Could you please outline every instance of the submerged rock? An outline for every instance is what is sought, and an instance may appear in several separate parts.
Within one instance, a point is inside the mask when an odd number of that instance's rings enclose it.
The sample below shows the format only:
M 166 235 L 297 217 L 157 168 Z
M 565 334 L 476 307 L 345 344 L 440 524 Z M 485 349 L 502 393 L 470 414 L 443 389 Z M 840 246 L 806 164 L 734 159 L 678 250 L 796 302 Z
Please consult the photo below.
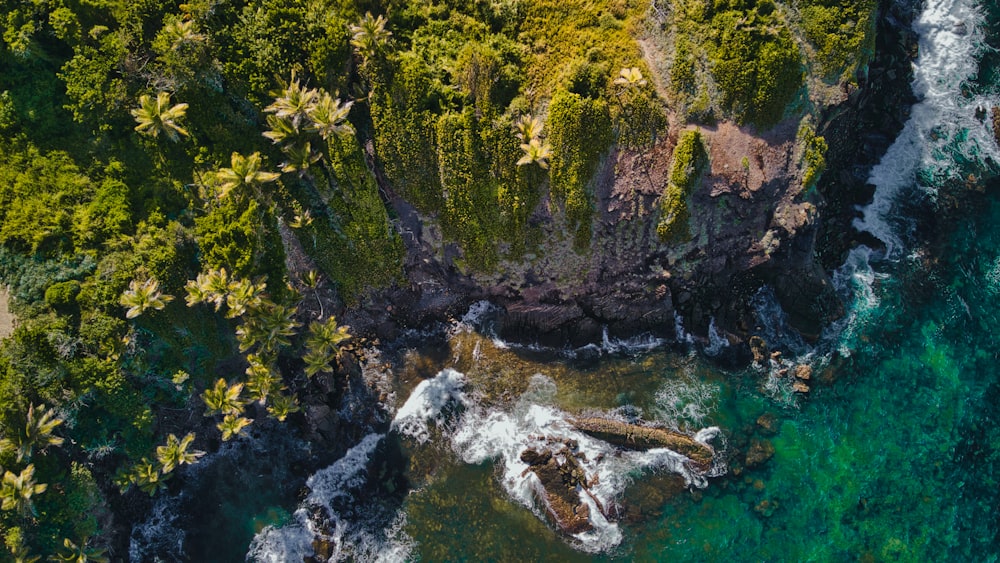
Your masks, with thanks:
M 693 461 L 697 469 L 704 471 L 710 467 L 714 452 L 712 448 L 686 435 L 663 428 L 650 427 L 597 417 L 588 417 L 569 420 L 574 427 L 587 434 L 615 445 L 631 449 L 642 450 L 657 448 L 667 448 L 687 456 Z
M 772 435 L 776 434 L 778 429 L 778 421 L 776 416 L 771 413 L 765 413 L 758 417 L 756 421 L 757 425 L 761 430 L 762 433 Z
M 746 467 L 756 467 L 761 465 L 768 461 L 775 453 L 775 449 L 772 443 L 768 440 L 760 440 L 754 439 L 751 443 L 750 447 L 746 455 L 745 462 Z

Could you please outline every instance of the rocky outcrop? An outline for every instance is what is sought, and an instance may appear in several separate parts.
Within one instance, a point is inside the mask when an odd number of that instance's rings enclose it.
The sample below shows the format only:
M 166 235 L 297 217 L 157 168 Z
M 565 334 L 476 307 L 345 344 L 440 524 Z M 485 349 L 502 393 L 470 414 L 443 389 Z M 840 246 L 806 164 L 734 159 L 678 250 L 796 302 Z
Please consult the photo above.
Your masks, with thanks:
M 667 448 L 682 454 L 691 459 L 696 469 L 706 471 L 710 467 L 714 453 L 711 447 L 683 434 L 666 429 L 627 423 L 611 419 L 595 417 L 573 419 L 569 421 L 575 428 L 591 436 L 621 447 L 639 450 L 646 450 L 656 448 Z
M 586 476 L 583 469 L 568 447 L 554 453 L 548 450 L 528 449 L 521 453 L 520 459 L 530 466 L 525 471 L 533 472 L 541 483 L 544 494 L 541 500 L 552 523 L 562 532 L 568 534 L 579 534 L 593 529 L 590 519 L 590 507 L 581 500 L 581 493 L 589 494 Z
M 817 132 L 825 137 L 829 145 L 826 157 L 827 171 L 816 186 L 823 199 L 818 207 L 822 218 L 816 242 L 817 254 L 823 269 L 832 270 L 842 265 L 849 249 L 861 243 L 877 249 L 881 242 L 852 228 L 852 221 L 861 214 L 854 210 L 871 202 L 875 187 L 867 183 L 871 168 L 879 162 L 909 118 L 911 106 L 917 101 L 910 86 L 913 78 L 912 64 L 918 52 L 918 38 L 911 25 L 924 4 L 917 0 L 881 1 L 876 26 L 876 42 L 873 61 L 858 73 L 858 87 L 850 89 L 847 97 L 842 103 L 827 110 Z

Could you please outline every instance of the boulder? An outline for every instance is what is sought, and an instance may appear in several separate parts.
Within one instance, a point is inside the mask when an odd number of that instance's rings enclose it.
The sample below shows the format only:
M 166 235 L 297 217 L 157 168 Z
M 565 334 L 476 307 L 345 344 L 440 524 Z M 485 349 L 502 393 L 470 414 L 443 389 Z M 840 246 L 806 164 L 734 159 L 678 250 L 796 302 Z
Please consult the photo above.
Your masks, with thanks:
M 761 364 L 767 361 L 769 355 L 769 351 L 765 340 L 757 335 L 750 338 L 749 343 L 750 349 L 753 356 L 753 361 L 756 363 Z
M 794 374 L 797 379 L 804 380 L 810 380 L 812 375 L 812 367 L 808 365 L 804 364 L 799 364 L 795 369 Z

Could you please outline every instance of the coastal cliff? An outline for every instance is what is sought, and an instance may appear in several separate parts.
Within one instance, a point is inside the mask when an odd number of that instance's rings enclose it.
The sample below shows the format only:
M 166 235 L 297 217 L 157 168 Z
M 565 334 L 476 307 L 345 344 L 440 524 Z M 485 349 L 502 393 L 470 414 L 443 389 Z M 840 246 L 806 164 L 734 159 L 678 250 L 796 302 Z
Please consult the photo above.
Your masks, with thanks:
M 812 59 L 799 100 L 777 121 L 761 127 L 737 119 L 718 109 L 707 117 L 690 111 L 670 86 L 672 65 L 664 61 L 663 38 L 649 32 L 639 41 L 651 74 L 648 78 L 666 118 L 650 142 L 636 148 L 620 142 L 601 154 L 586 187 L 593 200 L 593 212 L 583 245 L 564 202 L 552 193 L 550 180 L 541 181 L 541 194 L 524 223 L 532 231 L 525 251 L 500 255 L 486 267 L 476 266 L 476 252 L 447 235 L 446 216 L 420 211 L 385 174 L 378 175 L 383 194 L 395 216 L 405 250 L 405 282 L 346 314 L 352 325 L 390 339 L 402 328 L 460 316 L 471 302 L 485 299 L 501 307 L 493 326 L 502 338 L 559 347 L 600 341 L 605 334 L 624 338 L 645 332 L 673 340 L 678 327 L 707 341 L 710 327 L 732 344 L 743 343 L 756 331 L 752 299 L 763 286 L 771 286 L 791 325 L 808 339 L 816 338 L 825 325 L 842 314 L 842 307 L 827 274 L 840 265 L 847 249 L 865 239 L 851 228 L 856 206 L 868 202 L 867 173 L 905 122 L 913 97 L 909 87 L 916 40 L 909 28 L 916 4 L 884 3 L 872 17 L 872 54 L 862 57 L 852 73 L 824 80 L 820 64 Z M 680 136 L 697 130 L 708 159 L 684 198 L 684 232 L 665 239 L 660 229 L 671 187 L 671 170 Z M 379 152 L 369 143 L 369 161 L 377 168 Z M 741 345 L 734 347 L 741 362 L 750 358 Z M 665 16 L 656 30 L 668 29 L 671 20 Z M 499 250 L 509 246 L 508 241 L 494 241 Z

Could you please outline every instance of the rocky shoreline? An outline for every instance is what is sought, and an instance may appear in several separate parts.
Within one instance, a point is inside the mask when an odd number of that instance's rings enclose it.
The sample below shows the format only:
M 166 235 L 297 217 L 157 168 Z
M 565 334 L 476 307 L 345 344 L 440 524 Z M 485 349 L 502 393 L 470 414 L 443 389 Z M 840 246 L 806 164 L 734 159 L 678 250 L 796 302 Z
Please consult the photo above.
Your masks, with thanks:
M 827 171 L 814 190 L 803 190 L 799 163 L 795 162 L 797 119 L 789 120 L 762 134 L 727 123 L 701 127 L 710 151 L 711 167 L 691 200 L 692 230 L 689 241 L 665 247 L 657 239 L 652 211 L 678 134 L 677 129 L 645 153 L 612 151 L 592 184 L 598 208 L 590 251 L 576 254 L 565 239 L 560 212 L 543 202 L 534 218 L 551 240 L 517 263 L 504 263 L 488 275 L 463 270 L 460 248 L 443 240 L 433 218 L 422 216 L 380 177 L 382 192 L 394 211 L 406 250 L 405 284 L 371 294 L 359 305 L 341 310 L 339 316 L 358 334 L 388 342 L 403 330 L 460 318 L 472 303 L 485 299 L 500 307 L 495 331 L 506 340 L 560 347 L 599 343 L 605 335 L 622 338 L 648 333 L 672 341 L 678 325 L 706 343 L 711 325 L 732 345 L 723 360 L 747 364 L 751 358 L 746 343 L 756 329 L 751 300 L 762 285 L 770 285 L 793 327 L 807 339 L 816 338 L 824 326 L 842 314 L 842 307 L 827 274 L 840 265 L 847 250 L 860 243 L 878 244 L 850 227 L 859 206 L 869 201 L 874 190 L 866 184 L 868 174 L 904 124 L 914 99 L 910 86 L 917 37 L 909 27 L 919 8 L 919 2 L 882 3 L 877 23 L 877 47 L 872 62 L 858 74 L 859 88 L 845 87 L 841 102 L 824 110 L 816 128 L 829 144 Z

